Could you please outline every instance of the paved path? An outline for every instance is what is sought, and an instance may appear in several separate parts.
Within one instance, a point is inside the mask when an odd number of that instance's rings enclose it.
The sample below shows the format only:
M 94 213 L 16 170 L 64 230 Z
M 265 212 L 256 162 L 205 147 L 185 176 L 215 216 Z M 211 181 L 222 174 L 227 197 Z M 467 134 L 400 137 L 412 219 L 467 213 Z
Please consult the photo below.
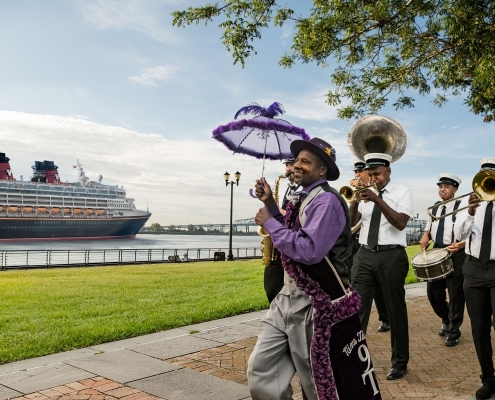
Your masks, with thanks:
M 112 399 L 135 400 L 233 400 L 250 399 L 246 376 L 247 361 L 256 341 L 257 325 L 264 312 L 256 312 L 91 347 L 13 363 L 0 366 L 0 399 L 39 400 L 57 399 L 64 400 L 108 400 Z M 367 338 L 382 393 L 383 400 L 415 398 L 444 400 L 455 399 L 474 399 L 473 393 L 480 387 L 479 368 L 475 354 L 467 314 L 462 329 L 463 335 L 457 347 L 445 347 L 443 337 L 438 336 L 439 320 L 433 313 L 425 295 L 425 284 L 406 285 L 409 322 L 411 358 L 407 374 L 402 380 L 388 381 L 384 378 L 390 367 L 390 345 L 389 334 L 375 332 L 378 325 L 376 312 L 373 308 Z M 301 399 L 297 376 L 294 380 L 294 400 Z

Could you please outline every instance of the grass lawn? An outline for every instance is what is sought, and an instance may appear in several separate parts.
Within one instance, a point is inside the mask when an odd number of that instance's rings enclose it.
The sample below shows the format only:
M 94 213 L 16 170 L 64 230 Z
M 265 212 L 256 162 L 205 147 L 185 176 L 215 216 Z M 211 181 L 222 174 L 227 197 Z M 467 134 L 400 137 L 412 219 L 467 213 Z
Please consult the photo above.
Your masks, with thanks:
M 212 262 L 105 267 L 6 271 L 1 272 L 0 287 L 2 310 L 0 314 L 0 364 L 131 337 L 199 322 L 267 308 L 268 304 L 262 285 L 263 267 L 261 260 L 227 262 Z
M 14 270 L 0 272 L 0 288 L 2 307 L 0 314 L 0 364 L 131 337 L 256 310 L 266 309 L 268 305 L 263 288 L 263 266 L 261 260 L 242 260 L 231 262 L 201 262 L 195 263 L 58 269 Z M 419 252 L 419 245 L 407 249 L 410 258 Z M 416 281 L 411 269 L 406 282 L 411 283 Z
M 411 260 L 416 254 L 420 253 L 420 246 L 418 245 L 413 245 L 415 246 L 410 246 L 406 248 L 407 256 L 408 254 L 409 264 L 409 270 L 405 283 L 408 284 L 414 283 L 418 282 L 418 281 L 415 276 L 411 266 Z

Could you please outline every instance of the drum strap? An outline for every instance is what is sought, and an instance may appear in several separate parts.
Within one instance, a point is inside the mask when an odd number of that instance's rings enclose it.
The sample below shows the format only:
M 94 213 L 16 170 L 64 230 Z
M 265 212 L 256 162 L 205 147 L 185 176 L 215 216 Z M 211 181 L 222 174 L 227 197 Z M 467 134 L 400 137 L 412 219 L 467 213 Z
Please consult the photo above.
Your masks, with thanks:
M 454 226 L 456 219 L 456 215 L 458 214 L 453 214 L 452 217 L 453 226 L 452 229 L 452 242 L 455 242 L 454 231 Z M 455 211 L 458 209 L 461 202 L 461 200 L 456 200 L 454 206 L 453 211 Z
M 454 204 L 453 211 L 455 211 L 459 208 L 461 201 L 462 200 L 456 200 Z M 438 206 L 432 208 L 432 214 L 436 216 L 437 214 Z M 455 223 L 456 219 L 456 214 L 453 214 L 452 216 L 452 220 L 453 224 Z M 455 240 L 454 234 L 454 230 L 452 227 L 452 242 L 456 241 Z M 438 201 L 434 204 L 436 205 L 441 203 L 441 201 Z
M 438 201 L 433 204 L 437 207 L 433 207 L 432 210 L 432 214 L 436 216 L 436 215 L 438 208 L 437 204 L 440 204 L 441 202 L 442 201 Z

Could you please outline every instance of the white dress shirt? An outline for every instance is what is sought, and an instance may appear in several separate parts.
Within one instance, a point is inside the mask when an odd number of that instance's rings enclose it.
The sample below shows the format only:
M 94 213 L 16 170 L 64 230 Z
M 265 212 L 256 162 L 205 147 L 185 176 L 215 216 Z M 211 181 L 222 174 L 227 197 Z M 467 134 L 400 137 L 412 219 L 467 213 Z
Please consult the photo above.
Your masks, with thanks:
M 300 189 L 300 186 L 295 184 L 291 184 L 289 181 L 282 197 L 280 195 L 279 206 L 281 209 L 284 201 L 284 200 L 290 196 L 296 191 Z
M 459 212 L 454 227 L 454 233 L 456 238 L 460 240 L 467 240 L 465 248 L 466 254 L 479 258 L 482 234 L 485 216 L 485 213 L 488 203 L 484 201 L 480 203 L 480 206 L 478 207 L 474 216 L 469 215 L 468 209 Z M 492 242 L 495 238 L 495 213 L 492 211 Z M 490 260 L 495 260 L 495 247 L 492 243 L 490 255 Z
M 414 212 L 413 198 L 411 190 L 404 185 L 396 184 L 391 181 L 389 181 L 382 194 L 382 198 L 386 204 L 396 212 L 405 214 L 412 217 Z M 381 215 L 378 239 L 378 245 L 396 245 L 407 246 L 406 235 L 406 229 L 400 231 L 390 224 L 390 223 L 383 214 Z M 367 245 L 368 234 L 369 230 L 372 213 L 375 203 L 370 201 L 366 203 L 362 200 L 358 206 L 358 210 L 361 214 L 362 224 L 359 240 L 360 244 Z
M 444 228 L 443 245 L 448 246 L 454 242 L 453 231 L 454 228 L 453 215 L 444 218 Z M 435 241 L 438 228 L 440 220 L 432 221 L 432 219 L 429 215 L 427 223 L 425 227 L 425 231 L 430 231 L 431 239 Z M 445 215 L 453 211 L 455 203 L 455 201 L 452 201 L 444 205 L 446 206 Z M 462 199 L 460 203 L 458 208 L 462 208 L 468 205 L 468 196 L 467 198 Z M 436 211 L 435 216 L 440 217 L 443 205 L 440 205 Z M 456 215 L 456 222 L 458 217 L 458 216 L 462 211 Z

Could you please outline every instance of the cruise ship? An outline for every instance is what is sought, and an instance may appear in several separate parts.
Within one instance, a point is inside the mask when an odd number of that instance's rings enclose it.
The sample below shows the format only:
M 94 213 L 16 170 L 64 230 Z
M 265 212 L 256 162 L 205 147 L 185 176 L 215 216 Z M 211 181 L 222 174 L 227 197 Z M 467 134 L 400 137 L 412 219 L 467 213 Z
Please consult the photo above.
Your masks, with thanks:
M 133 238 L 151 216 L 151 212 L 136 209 L 133 198 L 127 198 L 125 190 L 121 187 L 101 184 L 101 174 L 98 181 L 90 181 L 86 176 L 79 159 L 74 167 L 78 170 L 78 183 L 61 182 L 58 172 L 58 168 L 53 161 L 36 161 L 33 167 L 33 175 L 30 181 L 15 180 L 10 165 L 10 160 L 4 153 L 0 153 L 0 242 L 11 241 L 81 240 L 100 239 Z

